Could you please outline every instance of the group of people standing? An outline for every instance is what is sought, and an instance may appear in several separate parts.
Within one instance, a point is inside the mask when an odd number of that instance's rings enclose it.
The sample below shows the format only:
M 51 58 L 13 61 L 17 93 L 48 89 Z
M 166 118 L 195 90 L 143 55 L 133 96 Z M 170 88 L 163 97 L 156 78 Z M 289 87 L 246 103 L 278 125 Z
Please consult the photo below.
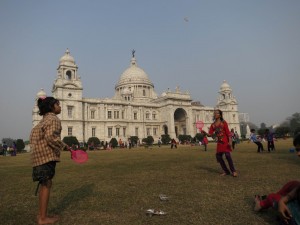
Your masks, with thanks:
M 5 141 L 4 141 L 2 145 L 2 155 L 4 156 L 8 156 L 8 155 L 12 156 L 16 156 L 17 154 L 17 149 L 16 142 L 13 142 L 11 146 L 8 146 Z
M 274 136 L 274 134 L 268 129 L 266 129 L 264 136 L 265 137 L 258 137 L 255 133 L 255 129 L 250 129 L 251 132 L 248 143 L 250 141 L 256 144 L 257 146 L 257 152 L 260 153 L 264 151 L 264 146 L 263 148 L 262 140 L 266 140 L 267 142 L 267 146 L 268 152 L 275 151 Z

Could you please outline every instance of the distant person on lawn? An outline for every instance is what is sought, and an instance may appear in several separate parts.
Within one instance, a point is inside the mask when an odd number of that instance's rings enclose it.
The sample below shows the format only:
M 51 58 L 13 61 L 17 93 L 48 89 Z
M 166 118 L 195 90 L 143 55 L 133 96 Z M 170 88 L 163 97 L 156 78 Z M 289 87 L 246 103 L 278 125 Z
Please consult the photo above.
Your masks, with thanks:
M 274 139 L 274 133 L 270 132 L 270 130 L 268 129 L 266 129 L 265 134 L 265 138 L 267 141 L 267 146 L 268 152 L 274 151 L 275 150 Z
M 256 134 L 255 133 L 255 129 L 251 129 L 251 131 L 248 143 L 251 141 L 252 142 L 256 144 L 258 148 L 257 149 L 257 153 L 263 152 L 264 151 L 263 146 L 260 140 L 258 139 Z
M 2 151 L 3 149 L 3 156 L 6 156 L 8 147 L 9 146 L 5 143 L 7 142 L 3 142 Z
M 202 133 L 203 137 L 202 142 L 201 142 L 204 147 L 204 151 L 207 151 L 208 140 L 207 135 L 206 133 Z

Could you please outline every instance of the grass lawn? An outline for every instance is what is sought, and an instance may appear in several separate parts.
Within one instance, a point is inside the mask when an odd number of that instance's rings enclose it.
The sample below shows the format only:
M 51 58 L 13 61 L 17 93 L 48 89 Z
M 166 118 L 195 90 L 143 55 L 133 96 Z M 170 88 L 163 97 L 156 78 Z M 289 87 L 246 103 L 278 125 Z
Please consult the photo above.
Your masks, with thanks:
M 49 214 L 60 214 L 61 220 L 55 224 L 66 225 L 105 225 L 195 225 L 226 225 L 230 224 L 243 225 L 249 224 L 254 225 L 276 224 L 276 214 L 272 209 L 258 213 L 253 212 L 253 199 L 255 194 L 265 194 L 277 191 L 288 181 L 300 178 L 300 158 L 288 151 L 292 146 L 292 139 L 275 141 L 276 152 L 256 154 L 256 145 L 252 143 L 240 143 L 232 155 L 239 177 L 235 178 L 231 176 L 219 177 L 220 167 L 215 158 L 215 143 L 208 144 L 208 151 L 204 152 L 202 146 L 180 146 L 176 149 L 170 149 L 169 146 L 157 147 L 150 149 L 141 148 L 127 149 L 120 149 L 109 151 L 89 151 L 89 162 L 82 164 L 76 164 L 70 160 L 70 152 L 62 152 L 61 163 L 58 163 L 51 193 L 49 207 Z M 26 225 L 35 224 L 38 206 L 38 198 L 33 195 L 37 184 L 32 182 L 31 171 L 30 154 L 26 153 L 13 157 L 0 157 L 0 224 L 11 225 Z M 168 213 L 164 216 L 147 217 L 145 213 L 146 209 L 160 209 Z M 162 202 L 159 198 L 160 193 L 170 197 L 170 201 Z

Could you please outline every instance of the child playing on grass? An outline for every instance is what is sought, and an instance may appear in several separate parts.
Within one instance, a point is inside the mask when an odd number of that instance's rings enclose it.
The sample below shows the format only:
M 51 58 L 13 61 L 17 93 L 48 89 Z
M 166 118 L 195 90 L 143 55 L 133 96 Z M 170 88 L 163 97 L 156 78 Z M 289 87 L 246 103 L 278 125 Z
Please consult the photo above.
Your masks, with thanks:
M 257 153 L 263 152 L 264 151 L 262 143 L 258 139 L 255 133 L 255 129 L 251 129 L 251 132 L 248 143 L 251 141 L 257 145 L 258 146 L 257 151 Z
M 263 201 L 260 196 L 255 196 L 255 202 L 254 211 L 258 211 L 272 207 L 276 209 L 278 207 L 279 213 L 283 220 L 284 224 L 293 224 L 300 225 L 300 181 L 290 181 L 283 186 L 278 192 L 269 194 Z M 300 134 L 295 136 L 293 143 L 297 151 L 297 154 L 300 158 Z
M 271 133 L 269 129 L 266 129 L 265 134 L 265 138 L 267 141 L 267 148 L 269 153 L 272 149 L 273 152 L 275 150 L 274 139 L 274 134 L 272 132 Z
M 60 136 L 62 127 L 61 126 L 61 122 L 56 115 L 61 112 L 61 108 L 58 100 L 52 97 L 42 97 L 38 99 L 37 103 L 39 110 L 39 115 L 43 116 L 42 120 L 32 129 L 30 137 L 30 145 L 32 152 L 32 160 L 33 170 L 32 175 L 33 181 L 38 181 L 41 186 L 39 193 L 39 210 L 38 214 L 37 219 L 38 224 L 52 224 L 58 221 L 60 219 L 56 216 L 52 217 L 47 216 L 47 211 L 50 194 L 50 190 L 52 185 L 52 179 L 55 174 L 55 170 L 56 162 L 60 162 L 60 151 L 68 146 L 62 142 Z
M 203 131 L 207 136 L 211 136 L 215 133 L 217 140 L 217 149 L 216 158 L 217 160 L 220 164 L 224 172 L 220 174 L 221 176 L 230 175 L 230 171 L 232 173 L 233 177 L 237 177 L 237 173 L 235 169 L 231 155 L 232 147 L 231 149 L 232 143 L 231 135 L 230 133 L 227 122 L 224 120 L 222 114 L 223 114 L 221 110 L 218 109 L 214 111 L 214 121 L 211 125 L 209 130 L 209 134 L 208 134 L 204 131 Z M 231 170 L 229 171 L 223 159 L 223 154 L 225 154 L 225 156 L 228 162 L 230 169 Z

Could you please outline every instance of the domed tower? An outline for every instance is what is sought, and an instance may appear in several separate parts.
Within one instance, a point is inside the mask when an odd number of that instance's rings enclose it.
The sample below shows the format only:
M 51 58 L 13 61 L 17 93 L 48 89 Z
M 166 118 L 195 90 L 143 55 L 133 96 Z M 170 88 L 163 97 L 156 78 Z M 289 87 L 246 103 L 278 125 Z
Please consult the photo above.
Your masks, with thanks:
M 220 88 L 219 95 L 217 102 L 217 108 L 221 109 L 222 110 L 226 110 L 237 111 L 237 101 L 233 95 L 232 92 L 232 90 L 227 82 L 224 80 Z
M 115 94 L 114 98 L 119 99 L 125 101 L 133 101 L 138 102 L 149 101 L 149 99 L 153 99 L 157 98 L 157 95 L 154 90 L 154 86 L 153 84 L 149 79 L 147 75 L 144 71 L 144 70 L 138 67 L 134 53 L 136 52 L 133 50 L 129 68 L 126 69 L 120 77 L 119 81 L 118 82 L 115 86 Z
M 52 90 L 53 97 L 59 99 L 62 109 L 60 116 L 61 119 L 67 120 L 71 120 L 82 119 L 82 106 L 81 102 L 82 98 L 82 91 L 83 91 L 81 79 L 78 74 L 78 67 L 75 62 L 74 58 L 70 54 L 69 48 L 67 49 L 64 55 L 60 58 L 59 63 L 57 70 L 57 77 L 54 82 Z
M 40 88 L 42 89 L 36 94 L 35 102 L 32 113 L 32 119 L 33 127 L 36 126 L 41 119 L 41 116 L 39 114 L 39 109 L 37 105 L 37 100 L 40 98 L 45 98 L 47 96 L 44 90 L 44 89 Z
M 54 97 L 60 100 L 65 99 L 69 99 L 78 100 L 82 99 L 82 83 L 77 71 L 78 71 L 78 67 L 76 64 L 74 59 L 70 54 L 69 50 L 67 49 L 64 55 L 60 58 L 59 65 L 57 69 L 57 77 L 55 81 L 52 89 L 53 97 Z
M 238 105 L 237 101 L 233 95 L 232 90 L 227 82 L 224 80 L 220 88 L 219 95 L 216 107 L 222 110 L 224 119 L 228 122 L 229 126 L 230 129 L 234 129 L 239 134 L 241 134 L 240 129 L 238 114 L 239 116 L 237 104 Z

